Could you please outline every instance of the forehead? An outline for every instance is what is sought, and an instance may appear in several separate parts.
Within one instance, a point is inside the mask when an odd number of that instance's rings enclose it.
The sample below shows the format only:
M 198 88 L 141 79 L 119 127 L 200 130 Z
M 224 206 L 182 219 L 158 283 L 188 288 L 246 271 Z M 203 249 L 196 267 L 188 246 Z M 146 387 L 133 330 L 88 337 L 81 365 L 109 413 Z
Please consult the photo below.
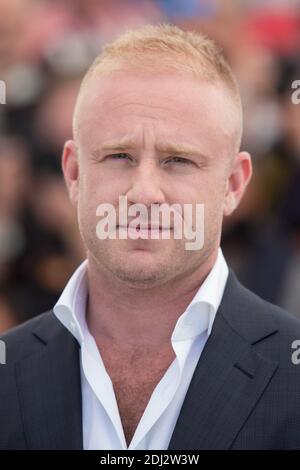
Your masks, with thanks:
M 181 137 L 196 144 L 201 141 L 202 145 L 210 146 L 213 152 L 228 151 L 237 125 L 237 117 L 234 102 L 221 84 L 214 84 L 206 81 L 184 76 L 167 74 L 155 75 L 136 74 L 123 72 L 101 77 L 94 76 L 88 80 L 80 94 L 76 108 L 75 124 L 78 130 L 79 141 L 88 145 L 98 139 L 98 141 L 129 137 L 138 139 L 142 132 L 151 135 L 155 138 L 179 139 Z

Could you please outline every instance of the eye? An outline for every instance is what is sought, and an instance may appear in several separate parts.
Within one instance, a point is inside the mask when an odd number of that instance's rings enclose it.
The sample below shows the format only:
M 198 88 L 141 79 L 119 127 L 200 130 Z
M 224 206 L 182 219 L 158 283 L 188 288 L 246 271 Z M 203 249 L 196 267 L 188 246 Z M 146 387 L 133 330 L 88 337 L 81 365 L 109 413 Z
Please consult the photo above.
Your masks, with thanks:
M 172 163 L 187 164 L 191 164 L 193 163 L 189 160 L 182 157 L 178 157 L 176 156 L 174 157 L 170 158 L 172 159 L 167 160 L 167 163 L 171 162 Z
M 124 153 L 116 153 L 118 154 L 113 154 L 108 156 L 108 158 L 110 158 L 114 160 L 121 160 L 126 159 L 130 156 L 128 154 Z

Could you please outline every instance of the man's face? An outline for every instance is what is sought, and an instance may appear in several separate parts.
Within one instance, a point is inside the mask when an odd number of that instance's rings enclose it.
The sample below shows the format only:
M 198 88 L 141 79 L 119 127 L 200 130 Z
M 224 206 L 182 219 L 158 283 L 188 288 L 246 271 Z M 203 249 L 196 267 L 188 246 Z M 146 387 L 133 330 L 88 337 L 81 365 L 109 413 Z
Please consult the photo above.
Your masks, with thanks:
M 80 231 L 90 259 L 100 268 L 133 286 L 148 286 L 159 285 L 183 277 L 196 270 L 214 254 L 219 244 L 223 214 L 230 211 L 230 202 L 232 198 L 230 169 L 234 163 L 230 157 L 233 151 L 237 119 L 234 115 L 234 107 L 222 86 L 181 76 L 163 75 L 154 76 L 121 72 L 105 77 L 92 77 L 81 95 L 77 111 L 78 134 L 75 147 L 72 141 L 66 143 L 63 159 L 63 167 L 72 202 L 77 206 Z M 170 230 L 170 239 L 113 239 L 99 240 L 96 233 L 96 227 L 99 220 L 95 212 L 100 203 L 110 203 L 115 207 L 118 215 L 119 196 L 126 196 L 128 205 L 141 204 L 147 207 L 151 224 L 150 210 L 152 205 L 191 204 L 194 210 L 197 204 L 203 204 L 205 217 L 204 244 L 201 250 L 190 251 L 185 248 L 186 239 L 175 239 Z M 189 153 L 181 153 L 172 147 L 187 148 Z

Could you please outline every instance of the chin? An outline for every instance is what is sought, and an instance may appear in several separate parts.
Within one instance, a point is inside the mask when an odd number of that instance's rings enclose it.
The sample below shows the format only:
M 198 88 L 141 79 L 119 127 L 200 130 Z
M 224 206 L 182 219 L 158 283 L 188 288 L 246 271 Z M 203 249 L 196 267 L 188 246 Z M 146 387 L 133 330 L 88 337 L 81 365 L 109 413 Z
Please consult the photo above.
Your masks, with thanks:
M 162 284 L 171 277 L 173 273 L 178 271 L 178 267 L 174 266 L 174 255 L 172 256 L 152 251 L 135 249 L 125 252 L 122 250 L 110 250 L 94 252 L 94 257 L 97 261 L 98 265 L 103 267 L 111 273 L 116 278 L 130 285 L 144 287 L 148 287 Z
M 128 263 L 125 265 L 119 266 L 117 270 L 114 266 L 114 272 L 116 277 L 125 282 L 132 285 L 143 287 L 147 287 L 156 285 L 160 284 L 164 281 L 166 273 L 162 266 L 157 264 L 150 266 L 149 267 L 149 263 L 136 263 L 131 267 Z

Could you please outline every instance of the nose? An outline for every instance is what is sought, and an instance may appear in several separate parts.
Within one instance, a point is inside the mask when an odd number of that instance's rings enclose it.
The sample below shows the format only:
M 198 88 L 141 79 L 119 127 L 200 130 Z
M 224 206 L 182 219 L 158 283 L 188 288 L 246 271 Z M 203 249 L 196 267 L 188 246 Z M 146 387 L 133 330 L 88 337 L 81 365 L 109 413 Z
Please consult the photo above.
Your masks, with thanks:
M 145 161 L 137 166 L 136 170 L 132 176 L 132 180 L 131 185 L 126 194 L 129 203 L 134 204 L 143 204 L 146 206 L 151 206 L 151 204 L 161 204 L 165 202 L 165 197 L 162 188 L 162 179 L 155 161 Z

